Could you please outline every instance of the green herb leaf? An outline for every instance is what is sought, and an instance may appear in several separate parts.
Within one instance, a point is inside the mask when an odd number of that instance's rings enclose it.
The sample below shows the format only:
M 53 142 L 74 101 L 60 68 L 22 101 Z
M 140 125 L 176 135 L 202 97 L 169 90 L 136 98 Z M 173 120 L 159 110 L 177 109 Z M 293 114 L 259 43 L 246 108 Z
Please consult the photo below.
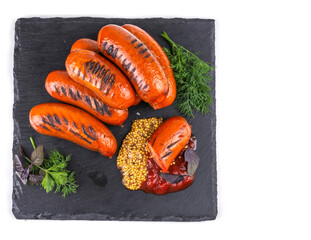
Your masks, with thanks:
M 47 193 L 51 191 L 54 187 L 55 186 L 55 182 L 52 177 L 51 177 L 49 173 L 46 173 L 46 174 L 41 184 L 46 191 Z
M 47 170 L 51 171 L 56 172 L 62 171 L 66 171 L 67 164 L 66 162 L 62 162 L 56 165 L 54 165 Z
M 62 190 L 62 196 L 65 197 L 69 194 L 76 193 L 76 189 L 77 189 L 79 185 L 77 183 L 76 185 L 75 175 L 74 177 L 75 173 L 76 172 L 71 172 L 68 177 L 67 180 L 67 182 L 63 185 Z
M 170 61 L 174 74 L 176 80 L 177 90 L 176 101 L 178 110 L 183 114 L 189 117 L 194 117 L 193 110 L 198 111 L 202 113 L 202 114 L 206 114 L 210 112 L 209 106 L 212 102 L 211 91 L 210 87 L 208 85 L 211 80 L 211 72 L 215 70 L 207 63 L 201 60 L 197 55 L 193 53 L 181 46 L 173 42 L 165 32 L 160 35 L 168 41 L 171 46 L 171 50 L 167 48 L 163 48 L 163 49 Z
M 57 185 L 64 185 L 67 181 L 67 173 L 65 172 L 49 172 L 49 173 L 53 178 L 55 181 Z
M 49 154 L 49 158 L 47 159 L 43 162 L 43 166 L 46 168 L 48 173 L 53 179 L 55 183 L 55 189 L 54 193 L 62 192 L 62 196 L 65 197 L 69 194 L 74 193 L 76 193 L 76 190 L 78 186 L 76 183 L 75 177 L 74 176 L 74 172 L 67 170 L 67 165 L 68 163 L 71 159 L 71 155 L 69 155 L 65 157 L 56 150 L 52 150 Z

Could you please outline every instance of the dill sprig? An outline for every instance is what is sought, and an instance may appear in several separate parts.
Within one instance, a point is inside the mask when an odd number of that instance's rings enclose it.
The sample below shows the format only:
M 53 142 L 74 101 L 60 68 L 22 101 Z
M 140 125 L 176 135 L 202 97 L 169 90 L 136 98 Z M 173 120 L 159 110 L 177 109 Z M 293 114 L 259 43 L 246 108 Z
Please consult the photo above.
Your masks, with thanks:
M 194 118 L 193 110 L 199 111 L 203 114 L 206 114 L 210 112 L 210 108 L 209 107 L 212 102 L 211 89 L 208 84 L 210 83 L 211 79 L 211 72 L 215 69 L 207 63 L 201 60 L 197 55 L 193 53 L 181 46 L 172 41 L 168 36 L 166 32 L 162 32 L 161 36 L 164 37 L 169 43 L 172 49 L 164 48 L 163 49 L 170 61 L 172 69 L 173 69 L 177 87 L 177 93 L 176 97 L 177 109 L 183 114 L 189 117 Z

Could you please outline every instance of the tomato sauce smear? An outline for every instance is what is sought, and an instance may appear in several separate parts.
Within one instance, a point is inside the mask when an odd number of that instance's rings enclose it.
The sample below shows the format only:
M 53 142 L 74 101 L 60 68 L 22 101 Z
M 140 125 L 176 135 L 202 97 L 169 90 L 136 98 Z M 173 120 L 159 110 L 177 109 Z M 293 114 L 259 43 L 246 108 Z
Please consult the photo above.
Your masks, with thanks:
M 172 164 L 169 168 L 167 172 L 168 174 L 179 175 L 183 175 L 183 180 L 176 183 L 172 183 L 163 178 L 160 174 L 161 173 L 161 169 L 153 159 L 151 158 L 148 159 L 148 173 L 146 177 L 146 181 L 144 181 L 140 187 L 140 189 L 147 193 L 151 193 L 159 195 L 167 194 L 168 193 L 180 191 L 185 189 L 191 185 L 194 180 L 194 176 L 188 175 L 187 170 L 187 163 L 184 158 L 184 153 L 187 148 L 196 149 L 196 138 L 192 135 L 188 143 L 175 159 Z

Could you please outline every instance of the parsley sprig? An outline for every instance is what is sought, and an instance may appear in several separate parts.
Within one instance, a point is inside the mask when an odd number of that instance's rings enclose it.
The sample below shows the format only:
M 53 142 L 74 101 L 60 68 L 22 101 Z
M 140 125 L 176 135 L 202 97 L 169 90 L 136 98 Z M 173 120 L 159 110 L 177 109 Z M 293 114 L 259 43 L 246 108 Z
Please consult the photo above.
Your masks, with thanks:
M 207 63 L 201 60 L 197 55 L 193 53 L 181 46 L 172 41 L 169 37 L 165 31 L 160 35 L 164 37 L 169 43 L 172 49 L 164 48 L 163 49 L 170 61 L 174 74 L 176 80 L 177 90 L 176 101 L 178 110 L 183 114 L 189 117 L 194 118 L 193 110 L 199 111 L 203 114 L 206 114 L 210 112 L 210 108 L 209 107 L 212 102 L 211 89 L 208 84 L 210 83 L 211 79 L 211 73 L 215 69 Z
M 65 157 L 56 150 L 51 150 L 47 159 L 44 158 L 44 150 L 42 145 L 36 146 L 32 137 L 30 140 L 34 149 L 32 153 L 30 159 L 26 156 L 21 146 L 19 149 L 21 155 L 30 163 L 25 169 L 23 166 L 18 156 L 19 155 L 15 155 L 15 171 L 24 184 L 30 183 L 39 185 L 40 183 L 47 193 L 51 191 L 55 188 L 54 194 L 55 193 L 61 192 L 63 197 L 65 197 L 69 194 L 75 193 L 78 186 L 75 179 L 75 172 L 67 170 L 68 163 L 71 159 L 71 154 Z

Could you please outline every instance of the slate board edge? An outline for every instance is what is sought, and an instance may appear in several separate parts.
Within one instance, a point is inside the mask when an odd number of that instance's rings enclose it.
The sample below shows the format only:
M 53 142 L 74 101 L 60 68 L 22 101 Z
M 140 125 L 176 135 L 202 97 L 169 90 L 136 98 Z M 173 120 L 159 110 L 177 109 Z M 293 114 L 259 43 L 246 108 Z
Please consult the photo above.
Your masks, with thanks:
M 192 21 L 194 22 L 199 21 L 210 21 L 215 22 L 215 20 L 214 19 L 206 18 L 182 18 L 176 17 L 168 18 L 156 17 L 152 17 L 150 18 L 107 18 L 108 19 L 115 20 L 119 19 L 126 20 L 145 20 L 149 21 L 153 20 L 158 22 L 159 21 L 164 20 L 164 21 L 168 20 L 173 21 L 186 22 L 188 23 Z M 56 20 L 60 20 L 64 19 L 69 20 L 78 20 L 76 21 L 83 20 L 94 20 L 100 18 L 104 18 L 106 17 L 94 17 L 82 16 L 80 17 L 33 17 L 26 18 L 28 17 L 22 17 L 17 19 L 15 25 L 20 24 L 20 21 L 26 20 L 28 21 L 32 21 L 45 20 L 43 21 L 52 20 L 50 21 Z
M 71 216 L 71 219 L 66 218 L 64 215 L 57 215 L 51 216 L 48 214 L 39 214 L 29 215 L 19 214 L 13 203 L 12 207 L 12 211 L 16 219 L 46 219 L 65 220 L 104 220 L 127 221 L 190 221 L 194 222 L 217 219 L 216 218 L 218 212 L 217 205 L 217 175 L 216 156 L 214 156 L 213 166 L 213 186 L 215 193 L 213 194 L 214 198 L 213 199 L 215 208 L 213 216 L 199 216 L 187 217 L 181 216 L 159 217 L 154 217 L 153 219 L 136 216 L 134 217 L 130 215 L 126 216 L 111 216 L 104 214 L 98 214 L 94 213 Z M 14 63 L 14 69 L 13 73 L 14 79 L 14 93 L 13 114 L 14 128 L 13 133 L 14 135 L 12 153 L 12 158 L 14 159 L 14 146 L 18 146 L 19 142 L 17 136 L 21 135 L 17 130 L 16 124 L 19 124 L 15 121 L 14 114 L 15 103 L 19 100 L 18 95 L 17 81 L 15 76 L 15 72 L 17 68 L 16 60 L 19 42 L 18 38 L 20 30 L 20 24 L 22 20 L 32 21 L 45 20 L 43 21 L 51 20 L 51 21 L 64 19 L 73 20 L 84 20 L 100 18 L 100 17 L 83 17 L 49 17 L 45 18 L 41 17 L 19 18 L 16 20 L 15 27 Z M 152 20 L 156 21 L 167 20 L 182 22 L 210 21 L 213 22 L 214 28 L 213 34 L 214 52 L 213 61 L 215 65 L 215 30 L 214 19 L 188 18 L 160 18 L 157 17 L 153 18 L 121 18 L 124 20 Z M 214 90 L 213 95 L 212 113 L 213 115 L 213 130 L 214 128 L 212 139 L 216 150 L 216 101 L 215 97 L 216 93 L 215 84 L 215 71 L 213 77 L 214 79 L 212 89 Z M 13 170 L 13 183 L 17 185 L 21 184 L 14 174 L 14 169 Z M 108 18 L 111 19 L 121 19 L 119 18 Z M 93 215 L 90 219 L 89 215 Z M 14 160 L 13 161 L 13 168 L 14 168 Z M 14 196 L 14 190 L 12 194 Z

